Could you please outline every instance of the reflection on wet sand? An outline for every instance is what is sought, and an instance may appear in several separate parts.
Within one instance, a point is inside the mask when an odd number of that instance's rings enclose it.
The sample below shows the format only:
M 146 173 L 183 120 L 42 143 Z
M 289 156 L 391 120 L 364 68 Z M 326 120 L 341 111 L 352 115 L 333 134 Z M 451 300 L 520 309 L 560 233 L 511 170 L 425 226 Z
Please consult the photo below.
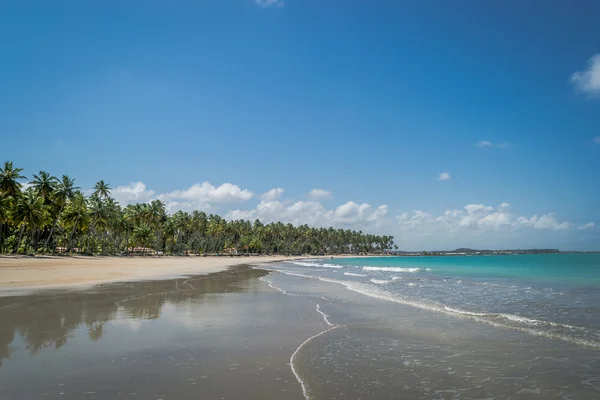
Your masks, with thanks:
M 215 274 L 164 281 L 153 281 L 99 286 L 85 291 L 51 290 L 25 296 L 0 297 L 0 369 L 4 359 L 11 357 L 11 345 L 17 336 L 22 337 L 27 351 L 31 354 L 37 354 L 42 348 L 53 347 L 59 349 L 67 344 L 72 332 L 82 325 L 86 326 L 89 339 L 96 341 L 102 338 L 105 323 L 122 317 L 147 320 L 159 318 L 165 304 L 182 305 L 180 304 L 202 302 L 205 296 L 219 293 L 248 292 L 259 290 L 260 282 L 256 278 L 264 276 L 267 272 L 243 267 Z
M 0 354 L 3 363 L 0 369 L 0 399 L 5 400 L 36 399 L 108 399 L 119 398 L 178 399 L 265 398 L 304 399 L 301 386 L 289 367 L 290 357 L 302 342 L 323 329 L 324 319 L 316 312 L 313 299 L 284 296 L 260 280 L 268 272 L 247 267 L 236 267 L 216 274 L 168 280 L 106 285 L 84 291 L 62 290 L 45 291 L 27 295 L 0 298 Z

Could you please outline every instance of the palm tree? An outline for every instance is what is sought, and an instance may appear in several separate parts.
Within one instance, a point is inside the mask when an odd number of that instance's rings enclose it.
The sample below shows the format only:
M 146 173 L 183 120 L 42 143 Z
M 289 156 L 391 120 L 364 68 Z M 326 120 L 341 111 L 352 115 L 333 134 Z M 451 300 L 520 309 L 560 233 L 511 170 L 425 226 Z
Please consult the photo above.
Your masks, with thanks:
M 32 178 L 29 189 L 22 194 L 20 180 L 26 179 L 21 174 L 22 169 L 14 168 L 12 162 L 5 162 L 0 171 L 0 251 L 18 251 L 25 239 L 35 248 L 42 237 L 45 241 L 45 249 L 60 243 L 67 244 L 68 250 L 72 250 L 75 244 L 93 253 L 101 249 L 102 254 L 121 253 L 136 245 L 170 253 L 205 252 L 221 252 L 224 247 L 234 247 L 246 252 L 276 254 L 293 254 L 384 253 L 396 248 L 392 236 L 367 234 L 359 231 L 329 228 L 312 228 L 307 225 L 296 226 L 279 222 L 265 224 L 259 220 L 252 222 L 245 220 L 228 221 L 217 215 L 208 215 L 201 211 L 168 213 L 165 204 L 158 199 L 148 203 L 131 204 L 122 209 L 111 196 L 111 188 L 102 180 L 95 184 L 92 196 L 86 197 L 80 192 L 72 179 L 64 174 L 60 181 L 42 170 Z M 46 227 L 51 228 L 46 236 Z
M 109 184 L 105 183 L 104 180 L 101 180 L 96 183 L 94 187 L 94 191 L 92 194 L 93 197 L 102 198 L 108 198 L 110 194 L 112 189 L 109 186 Z
M 100 198 L 93 195 L 89 203 L 88 212 L 88 216 L 91 217 L 92 221 L 90 229 L 88 235 L 87 245 L 89 248 L 90 253 L 94 253 L 95 247 L 93 244 L 95 238 L 96 228 L 97 225 L 105 226 L 108 222 L 108 209 Z
M 0 169 L 0 194 L 3 194 L 5 196 L 15 196 L 20 194 L 22 185 L 17 181 L 27 178 L 24 176 L 20 175 L 22 168 L 14 168 L 13 163 L 8 161 L 4 163 L 4 167 Z
M 67 175 L 63 175 L 61 180 L 57 182 L 54 189 L 52 194 L 52 198 L 55 204 L 59 206 L 59 210 L 55 217 L 52 227 L 48 236 L 45 243 L 45 248 L 48 248 L 51 239 L 58 222 L 62 215 L 64 208 L 68 201 L 72 199 L 76 191 L 81 188 L 74 186 L 74 179 L 69 178 Z
M 133 231 L 132 238 L 133 242 L 138 246 L 144 249 L 143 252 L 145 252 L 145 249 L 150 246 L 150 245 L 154 240 L 154 234 L 152 229 L 148 224 L 143 224 L 135 227 Z
M 4 234 L 5 228 L 8 228 L 8 224 L 10 220 L 10 213 L 12 209 L 12 204 L 13 198 L 9 196 L 1 196 L 0 199 L 0 252 L 2 251 L 4 239 Z
M 36 230 L 42 227 L 47 219 L 47 212 L 42 197 L 36 196 L 33 191 L 29 190 L 25 194 L 20 196 L 17 200 L 13 216 L 14 221 L 21 227 L 17 245 L 13 252 L 17 252 L 21 245 L 22 237 L 26 227 L 28 227 L 33 237 Z
M 12 204 L 11 203 L 13 198 L 9 196 L 2 196 L 4 197 L 0 197 L 0 224 L 3 224 L 9 221 L 9 215 L 11 208 Z
M 63 217 L 65 224 L 71 226 L 71 232 L 69 238 L 68 249 L 69 253 L 73 247 L 73 241 L 76 230 L 84 228 L 87 222 L 87 201 L 83 194 L 79 191 L 77 191 L 65 209 Z
M 49 201 L 51 195 L 54 191 L 55 187 L 58 182 L 57 178 L 44 171 L 40 171 L 38 175 L 33 175 L 34 179 L 29 183 L 33 189 L 36 195 L 41 196 L 45 201 Z

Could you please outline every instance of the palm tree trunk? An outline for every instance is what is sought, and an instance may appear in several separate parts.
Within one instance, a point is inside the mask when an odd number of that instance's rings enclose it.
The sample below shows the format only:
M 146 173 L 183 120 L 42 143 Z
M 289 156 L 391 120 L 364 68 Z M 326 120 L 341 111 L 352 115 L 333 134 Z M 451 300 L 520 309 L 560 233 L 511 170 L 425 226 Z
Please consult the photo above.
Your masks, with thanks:
M 34 240 L 34 252 L 37 252 L 37 250 L 40 234 L 41 236 L 41 230 L 40 230 L 36 228 L 35 231 L 31 231 L 33 232 L 32 237 Z
M 73 237 L 78 223 L 79 215 L 77 215 L 72 231 L 70 235 L 69 244 L 67 251 L 67 252 L 71 252 L 72 248 Z
M 108 235 L 108 233 L 105 229 L 103 233 L 102 250 L 102 254 L 105 255 L 106 251 L 106 243 Z
M 21 243 L 22 238 L 24 231 L 24 227 L 25 227 L 24 223 L 22 223 L 19 236 L 18 242 L 16 248 L 17 249 L 14 249 L 13 253 L 17 253 Z
M 44 248 L 48 248 L 48 247 L 56 226 L 57 225 L 63 210 L 64 206 L 64 204 L 62 204 L 55 220 L 52 226 L 48 237 L 45 243 Z M 55 250 L 55 246 L 53 246 L 53 254 Z

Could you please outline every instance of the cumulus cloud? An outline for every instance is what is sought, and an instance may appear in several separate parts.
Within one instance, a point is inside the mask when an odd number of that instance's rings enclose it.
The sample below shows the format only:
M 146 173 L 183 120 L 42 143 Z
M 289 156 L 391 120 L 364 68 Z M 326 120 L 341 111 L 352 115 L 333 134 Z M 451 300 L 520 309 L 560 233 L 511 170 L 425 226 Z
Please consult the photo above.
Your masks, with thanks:
M 147 189 L 146 185 L 142 182 L 138 181 L 136 182 L 132 182 L 128 185 L 124 186 L 119 186 L 115 188 L 111 191 L 111 195 L 119 204 L 124 205 L 135 203 L 144 202 L 148 202 L 155 196 L 155 192 Z
M 571 77 L 571 81 L 578 90 L 591 96 L 596 96 L 600 95 L 600 54 L 596 54 L 589 59 L 586 67 L 584 70 L 573 73 Z
M 595 227 L 595 223 L 591 222 L 586 224 L 585 224 L 578 227 L 579 230 L 584 230 L 591 229 Z
M 253 198 L 253 192 L 230 183 L 215 186 L 207 182 L 193 185 L 184 190 L 177 190 L 165 193 L 158 193 L 148 189 L 144 183 L 138 181 L 112 189 L 112 196 L 122 205 L 159 199 L 164 201 L 168 212 L 201 210 L 209 212 L 224 213 L 226 218 L 233 220 L 240 219 L 253 220 L 258 219 L 265 223 L 279 222 L 303 225 L 361 230 L 372 233 L 393 235 L 398 245 L 404 249 L 435 249 L 465 247 L 505 248 L 510 247 L 545 247 L 554 242 L 558 246 L 565 245 L 567 239 L 574 239 L 579 235 L 589 235 L 597 230 L 596 223 L 590 222 L 577 224 L 559 219 L 554 213 L 539 213 L 532 216 L 525 216 L 514 213 L 510 204 L 504 202 L 496 206 L 474 203 L 455 209 L 448 209 L 441 213 L 431 213 L 423 210 L 390 213 L 389 206 L 382 204 L 377 206 L 350 201 L 331 207 L 324 206 L 320 200 L 292 201 L 282 199 L 284 188 L 274 188 L 262 194 L 260 203 L 255 206 L 233 208 L 232 204 L 245 202 Z M 330 196 L 329 192 L 317 189 L 317 197 Z
M 421 224 L 445 228 L 450 231 L 455 231 L 463 229 L 467 229 L 484 231 L 491 229 L 507 228 L 508 229 L 527 228 L 561 230 L 567 229 L 573 227 L 573 224 L 566 222 L 559 222 L 553 213 L 545 214 L 539 216 L 535 215 L 529 218 L 523 216 L 517 217 L 510 212 L 510 205 L 505 202 L 496 207 L 486 206 L 482 204 L 470 204 L 464 207 L 464 210 L 447 210 L 441 215 L 437 217 L 425 213 L 421 211 L 415 211 L 413 217 L 409 219 L 407 214 L 404 214 L 406 219 L 409 223 L 404 224 L 401 229 L 412 228 L 416 219 Z
M 289 203 L 278 201 L 263 201 L 253 210 L 233 210 L 227 213 L 226 217 L 231 220 L 242 219 L 258 219 L 265 223 L 277 222 L 290 223 L 296 225 L 306 224 L 318 227 L 342 227 L 352 229 L 367 229 L 371 227 L 378 227 L 386 222 L 387 206 L 381 205 L 375 208 L 366 203 L 360 204 L 350 201 L 333 209 L 326 209 L 319 201 L 298 201 Z
M 332 197 L 332 193 L 329 191 L 323 189 L 315 188 L 308 193 L 308 197 L 311 199 L 315 200 L 320 199 L 329 199 Z
M 175 212 L 179 210 L 188 211 L 198 210 L 207 211 L 212 210 L 214 206 L 219 205 L 238 203 L 249 200 L 255 195 L 250 191 L 230 183 L 225 183 L 217 187 L 207 182 L 195 184 L 184 190 L 179 190 L 163 193 L 157 193 L 153 190 L 149 190 L 143 182 L 138 181 L 122 186 L 118 186 L 111 191 L 111 195 L 120 205 L 125 206 L 129 204 L 149 202 L 156 199 L 163 201 L 165 204 L 168 212 Z M 92 190 L 87 190 L 86 193 L 91 194 Z
M 439 174 L 439 178 L 437 178 L 441 181 L 446 181 L 451 179 L 451 175 L 447 172 L 443 172 Z
M 405 249 L 423 248 L 427 249 L 461 247 L 465 246 L 493 248 L 513 246 L 522 247 L 545 245 L 544 241 L 565 236 L 556 236 L 596 228 L 593 222 L 581 225 L 559 220 L 554 213 L 534 215 L 530 217 L 515 215 L 511 210 L 511 205 L 505 202 L 495 207 L 481 204 L 469 204 L 461 209 L 448 209 L 438 216 L 421 210 L 393 215 L 389 215 L 388 205 L 373 206 L 350 201 L 330 209 L 326 208 L 318 201 L 299 201 L 295 202 L 275 201 L 262 201 L 256 208 L 247 210 L 233 210 L 226 214 L 227 219 L 258 219 L 265 223 L 280 221 L 297 225 L 307 224 L 311 226 L 353 229 L 382 234 L 390 234 L 394 236 L 398 245 Z
M 507 142 L 493 142 L 486 140 L 481 140 L 475 144 L 476 147 L 483 148 L 507 148 L 511 147 L 511 144 Z
M 264 8 L 273 7 L 282 7 L 285 3 L 281 0 L 255 0 L 255 3 L 259 6 Z
M 230 183 L 225 183 L 217 187 L 207 182 L 193 184 L 188 189 L 181 191 L 177 190 L 172 192 L 163 194 L 158 197 L 162 200 L 166 200 L 179 199 L 189 201 L 194 201 L 203 203 L 228 204 L 246 201 L 252 198 L 254 194 L 250 191 L 246 189 L 242 189 L 238 186 Z
M 262 194 L 261 197 L 262 200 L 271 201 L 275 200 L 281 197 L 285 190 L 286 189 L 280 188 L 274 188 Z

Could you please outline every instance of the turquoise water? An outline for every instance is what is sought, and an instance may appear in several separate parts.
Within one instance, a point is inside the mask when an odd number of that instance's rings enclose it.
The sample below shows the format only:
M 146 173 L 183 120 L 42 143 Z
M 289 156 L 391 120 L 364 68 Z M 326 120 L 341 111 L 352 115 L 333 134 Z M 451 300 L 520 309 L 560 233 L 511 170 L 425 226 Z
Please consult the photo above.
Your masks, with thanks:
M 496 327 L 516 330 L 532 335 L 553 338 L 579 345 L 600 349 L 600 254 L 549 254 L 543 255 L 384 257 L 296 261 L 278 264 L 273 268 L 285 274 L 340 284 L 359 294 L 408 305 L 432 312 L 439 312 L 462 318 L 470 318 Z
M 600 287 L 600 254 L 542 254 L 540 255 L 467 256 L 455 256 L 395 257 L 361 258 L 343 259 L 335 260 L 335 264 L 349 266 L 399 267 L 410 268 L 431 269 L 431 273 L 440 276 L 483 279 L 503 279 L 517 283 L 530 282 L 567 284 Z

